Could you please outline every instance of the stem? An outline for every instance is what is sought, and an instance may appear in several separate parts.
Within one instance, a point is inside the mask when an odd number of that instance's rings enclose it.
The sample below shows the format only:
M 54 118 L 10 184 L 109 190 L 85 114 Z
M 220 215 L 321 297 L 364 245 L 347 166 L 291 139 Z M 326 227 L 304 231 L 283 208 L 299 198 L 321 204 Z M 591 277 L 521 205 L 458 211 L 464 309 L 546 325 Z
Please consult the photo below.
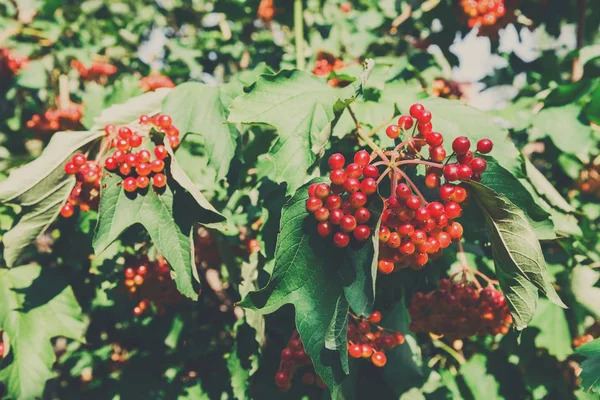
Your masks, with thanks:
M 479 290 L 480 289 L 483 288 L 472 271 L 468 264 L 462 243 L 463 242 L 459 241 L 457 243 L 459 251 L 457 254 L 457 256 L 463 268 L 463 275 L 465 276 L 470 275 L 473 279 L 473 281 Z
M 585 13 L 587 6 L 587 0 L 578 0 L 578 17 L 577 28 L 576 45 L 577 51 L 583 47 L 584 35 L 584 31 Z M 572 70 L 572 82 L 577 82 L 582 78 L 583 74 L 583 67 L 580 60 L 579 55 L 573 59 Z
M 350 106 L 346 107 L 355 123 L 357 130 L 358 134 L 381 159 L 389 163 L 390 161 L 379 146 L 368 136 L 363 132 L 360 124 L 355 114 Z
M 437 168 L 444 168 L 444 164 L 437 163 L 421 160 L 407 160 L 403 161 L 400 161 L 395 164 L 399 166 L 407 164 L 420 164 L 429 166 Z
M 394 170 L 393 173 L 391 181 L 391 195 L 394 196 L 396 192 L 396 190 L 398 183 L 398 174 L 396 170 Z
M 440 340 L 434 340 L 433 343 L 435 347 L 439 348 L 444 350 L 451 356 L 461 365 L 465 364 L 466 362 L 465 358 L 459 353 L 451 347 L 447 345 L 447 344 Z
M 108 149 L 111 139 L 110 137 L 107 137 L 103 138 L 101 146 L 96 156 L 95 161 L 98 163 L 102 158 Z
M 305 70 L 304 48 L 303 50 L 304 42 L 303 12 L 303 7 L 302 0 L 295 0 L 294 5 L 294 23 L 295 35 L 296 57 L 296 67 L 300 70 Z
M 370 132 L 366 135 L 370 137 L 377 133 L 378 131 L 390 123 L 394 118 L 393 116 L 392 116 L 381 123 L 370 131 Z
M 410 178 L 401 170 L 394 165 L 394 166 L 391 167 L 400 174 L 407 182 L 420 199 L 423 204 L 423 205 L 427 205 L 428 203 L 418 188 Z

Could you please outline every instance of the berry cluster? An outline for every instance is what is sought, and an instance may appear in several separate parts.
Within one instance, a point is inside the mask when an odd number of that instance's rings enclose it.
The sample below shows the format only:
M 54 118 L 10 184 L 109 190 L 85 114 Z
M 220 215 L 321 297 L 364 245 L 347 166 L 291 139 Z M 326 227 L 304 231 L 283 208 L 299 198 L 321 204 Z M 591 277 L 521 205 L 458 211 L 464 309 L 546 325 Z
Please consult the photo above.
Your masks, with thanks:
M 88 81 L 98 81 L 104 79 L 109 76 L 113 75 L 117 73 L 117 67 L 111 64 L 103 62 L 93 62 L 89 68 L 86 66 L 79 60 L 73 59 L 71 62 L 71 67 L 75 69 L 79 72 L 81 79 Z
M 175 88 L 175 85 L 171 79 L 167 76 L 160 74 L 153 74 L 148 76 L 141 79 L 139 85 L 141 89 L 145 92 L 153 91 L 159 88 Z
M 331 72 L 339 70 L 346 66 L 342 59 L 338 58 L 327 52 L 319 51 L 317 55 L 315 63 L 315 67 L 312 71 L 312 73 L 318 76 L 323 77 L 329 76 Z M 328 80 L 328 85 L 332 87 L 342 86 L 344 82 L 338 78 L 332 78 Z
M 368 197 L 377 192 L 377 183 L 376 179 L 379 175 L 378 169 L 370 164 L 370 156 L 365 150 L 360 150 L 354 156 L 354 162 L 347 165 L 344 170 L 345 160 L 344 155 L 337 153 L 332 155 L 329 159 L 331 186 L 325 183 L 313 184 L 308 189 L 309 197 L 306 203 L 306 210 L 313 214 L 318 223 L 317 231 L 320 236 L 325 237 L 333 235 L 334 245 L 341 248 L 348 246 L 352 235 L 356 241 L 363 242 L 368 239 L 371 234 L 371 230 L 368 224 L 371 217 L 371 213 L 368 208 Z
M 465 14 L 469 17 L 468 26 L 471 28 L 477 25 L 486 25 L 488 26 L 496 24 L 497 21 L 506 14 L 506 8 L 503 0 L 461 0 L 460 4 Z
M 584 194 L 588 195 L 592 195 L 599 199 L 600 199 L 600 156 L 597 156 L 587 165 L 581 170 L 579 177 L 576 183 L 576 187 Z
M 454 81 L 449 80 L 442 78 L 437 78 L 432 82 L 431 89 L 431 95 L 435 97 L 447 98 L 448 99 L 460 99 L 463 94 L 458 83 Z
M 21 56 L 10 50 L 6 48 L 0 48 L 0 76 L 8 75 L 8 71 L 10 71 L 10 75 L 14 75 L 18 74 L 20 70 L 27 67 L 29 63 L 29 58 Z
M 158 257 L 155 261 L 151 261 L 146 255 L 137 257 L 127 257 L 124 272 L 124 285 L 129 295 L 130 299 L 136 302 L 132 312 L 136 316 L 140 316 L 152 305 L 156 314 L 163 315 L 165 310 L 164 306 L 168 304 L 173 304 L 181 300 L 181 296 L 175 286 L 170 274 L 170 268 L 166 260 L 162 257 Z
M 298 369 L 303 367 L 312 365 L 312 361 L 305 351 L 301 340 L 296 330 L 289 339 L 287 347 L 281 351 L 281 357 L 280 365 L 275 375 L 275 383 L 279 390 L 284 391 L 288 391 L 291 387 L 291 382 Z M 321 379 L 313 371 L 303 372 L 302 381 L 305 384 L 310 385 L 316 382 L 319 387 L 324 388 L 325 386 Z
M 466 186 L 455 182 L 472 180 L 479 181 L 487 166 L 485 159 L 474 156 L 470 150 L 471 144 L 468 138 L 462 136 L 455 139 L 452 144 L 453 153 L 450 157 L 456 154 L 456 162 L 442 164 L 448 157 L 443 144 L 444 138 L 439 132 L 435 132 L 431 122 L 432 114 L 420 104 L 413 104 L 409 109 L 410 114 L 399 117 L 398 124 L 387 126 L 386 133 L 389 138 L 397 139 L 403 131 L 408 138 L 404 143 L 407 147 L 407 153 L 401 153 L 399 158 L 404 159 L 399 164 L 416 166 L 422 164 L 427 166 L 425 184 L 430 189 L 439 189 L 439 201 L 427 202 L 412 182 L 398 184 L 397 180 L 402 179 L 402 175 L 393 177 L 391 196 L 386 199 L 386 208 L 383 213 L 379 236 L 380 250 L 378 268 L 381 273 L 388 274 L 394 271 L 408 267 L 420 269 L 431 259 L 441 256 L 442 250 L 450 245 L 451 241 L 461 239 L 463 232 L 463 226 L 454 220 L 462 215 L 461 204 L 467 199 L 468 191 Z M 485 155 L 492 150 L 493 144 L 489 139 L 482 139 L 477 144 L 477 151 Z M 416 157 L 424 146 L 428 146 L 429 154 L 428 162 L 420 160 Z M 414 133 L 410 137 L 407 131 L 412 128 Z
M 56 109 L 50 108 L 42 114 L 34 114 L 26 123 L 27 128 L 34 130 L 41 134 L 47 134 L 61 131 L 78 130 L 81 126 L 81 119 L 83 115 L 84 106 L 81 104 L 77 104 L 71 103 L 70 105 Z
M 409 311 L 412 321 L 409 328 L 414 332 L 429 332 L 439 335 L 445 335 L 451 338 L 459 338 L 471 336 L 476 334 L 481 335 L 488 334 L 492 335 L 508 333 L 512 320 L 504 295 L 492 285 L 482 288 L 478 282 L 463 280 L 454 283 L 447 279 L 441 279 L 438 284 L 438 289 L 425 294 L 419 292 L 413 296 Z
M 577 348 L 584 344 L 588 343 L 599 337 L 600 337 L 600 324 L 597 320 L 594 324 L 587 328 L 585 334 L 574 338 L 572 343 L 573 347 Z
M 395 347 L 404 343 L 405 339 L 403 333 L 389 331 L 377 324 L 381 321 L 381 313 L 375 310 L 368 319 L 356 317 L 351 315 L 348 326 L 348 351 L 350 356 L 354 358 L 367 358 L 377 367 L 383 367 L 386 363 L 387 359 L 385 353 L 386 350 L 395 348 Z
M 104 130 L 111 141 L 111 145 L 117 149 L 105 160 L 104 165 L 108 171 L 118 171 L 123 177 L 123 187 L 126 192 L 133 192 L 138 189 L 144 190 L 151 184 L 156 188 L 163 188 L 167 182 L 166 177 L 163 172 L 165 165 L 164 160 L 168 155 L 166 148 L 162 144 L 153 148 L 154 160 L 149 150 L 143 149 L 139 151 L 133 151 L 142 145 L 150 130 L 154 129 L 165 134 L 171 147 L 175 148 L 180 144 L 179 131 L 172 123 L 172 118 L 164 114 L 158 114 L 151 118 L 145 114 L 140 117 L 141 128 L 139 132 L 132 130 L 128 125 L 118 128 L 113 125 L 107 125 Z
M 64 167 L 65 173 L 76 177 L 76 185 L 73 189 L 67 201 L 61 208 L 60 213 L 63 217 L 68 218 L 72 216 L 77 206 L 83 211 L 96 210 L 98 207 L 100 191 L 100 182 L 102 174 L 102 169 L 99 163 L 94 160 L 88 160 L 85 154 L 78 153 L 72 157 L 71 161 L 67 162 Z
M 382 317 L 380 311 L 373 311 L 368 319 L 349 313 L 347 336 L 347 346 L 349 355 L 354 358 L 368 358 L 375 367 L 383 367 L 386 363 L 385 351 L 393 348 L 404 343 L 405 339 L 402 333 L 388 330 L 378 325 Z M 282 350 L 280 366 L 275 375 L 275 383 L 280 390 L 285 391 L 290 389 L 292 380 L 297 370 L 305 366 L 312 366 L 312 361 L 305 351 L 297 331 L 295 331 L 288 342 L 288 346 Z M 313 371 L 303 373 L 302 383 L 309 385 L 316 381 L 318 387 L 324 388 L 325 386 L 319 377 L 315 375 Z

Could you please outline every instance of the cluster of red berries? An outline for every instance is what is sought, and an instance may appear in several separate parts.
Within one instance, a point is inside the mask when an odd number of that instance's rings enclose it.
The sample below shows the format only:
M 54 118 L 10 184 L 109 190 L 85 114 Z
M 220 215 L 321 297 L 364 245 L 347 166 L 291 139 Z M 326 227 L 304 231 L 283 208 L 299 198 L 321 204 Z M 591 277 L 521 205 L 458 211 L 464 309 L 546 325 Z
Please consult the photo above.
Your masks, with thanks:
M 329 76 L 331 72 L 339 70 L 346 66 L 342 59 L 337 58 L 330 53 L 322 51 L 317 52 L 317 58 L 315 62 L 315 67 L 312 71 L 312 73 L 318 76 L 323 77 Z M 343 82 L 340 78 L 332 78 L 328 80 L 328 86 L 334 87 L 341 86 Z
M 475 335 L 495 335 L 508 333 L 512 320 L 505 297 L 502 292 L 496 289 L 492 285 L 482 288 L 473 281 L 462 280 L 454 283 L 447 279 L 441 279 L 438 284 L 438 289 L 425 294 L 419 292 L 413 296 L 409 311 L 412 321 L 409 328 L 414 332 L 429 332 L 439 335 L 445 335 L 451 338 L 460 338 Z
M 133 150 L 140 147 L 147 136 L 136 133 L 128 125 L 118 128 L 113 125 L 106 125 L 105 130 L 106 134 L 112 140 L 111 145 L 116 149 L 112 155 L 106 158 L 104 165 L 108 171 L 117 171 L 124 177 L 123 187 L 126 192 L 133 192 L 139 189 L 147 189 L 151 182 L 155 188 L 162 188 L 168 183 L 163 171 L 165 166 L 164 159 L 169 155 L 164 145 L 158 145 L 153 149 L 154 157 L 152 160 L 152 154 L 149 150 L 143 149 L 137 152 Z M 180 144 L 179 131 L 172 123 L 172 118 L 165 114 L 158 114 L 151 118 L 145 114 L 140 117 L 140 125 L 148 130 L 153 129 L 162 132 L 166 135 L 171 147 L 175 148 Z
M 81 79 L 88 81 L 97 81 L 101 79 L 117 73 L 117 67 L 111 64 L 103 62 L 93 62 L 89 68 L 80 61 L 75 59 L 71 61 L 71 67 L 75 69 L 79 72 Z
M 393 348 L 404 343 L 405 339 L 403 334 L 399 332 L 392 332 L 378 325 L 381 320 L 381 313 L 375 310 L 368 319 L 356 317 L 352 315 L 349 321 L 347 338 L 349 355 L 354 358 L 364 358 L 368 359 L 377 367 L 383 367 L 387 361 L 385 351 Z
M 257 17 L 266 23 L 270 22 L 274 18 L 276 11 L 274 7 L 273 0 L 261 0 L 257 12 Z
M 161 315 L 165 313 L 165 304 L 173 304 L 180 301 L 181 297 L 170 275 L 170 269 L 169 265 L 164 257 L 158 257 L 155 261 L 151 261 L 146 255 L 137 257 L 127 257 L 124 272 L 124 285 L 129 295 L 130 299 L 137 302 L 132 311 L 134 316 L 140 316 L 152 305 L 156 314 Z
M 424 145 L 429 145 L 429 158 L 425 185 L 431 189 L 439 189 L 440 201 L 426 202 L 420 193 L 414 193 L 410 185 L 405 183 L 396 184 L 390 197 L 386 199 L 379 235 L 380 250 L 378 268 L 381 273 L 387 274 L 408 267 L 420 269 L 430 260 L 441 256 L 443 249 L 449 246 L 452 240 L 459 240 L 463 233 L 463 226 L 454 220 L 462 215 L 461 204 L 467 199 L 468 193 L 466 185 L 451 183 L 457 181 L 479 180 L 487 167 L 486 159 L 473 157 L 470 140 L 462 135 L 453 141 L 452 146 L 457 162 L 444 165 L 438 164 L 447 159 L 447 153 L 443 145 L 443 135 L 433 131 L 431 120 L 432 114 L 420 104 L 413 104 L 409 109 L 410 114 L 399 117 L 398 124 L 387 126 L 386 135 L 395 140 L 403 130 L 407 137 L 408 154 L 402 153 L 399 157 L 415 166 L 421 163 L 416 157 Z M 477 144 L 477 151 L 485 155 L 492 150 L 493 144 L 489 139 L 482 139 Z M 405 132 L 412 128 L 413 132 L 412 136 Z M 445 181 L 442 186 L 442 175 Z
M 291 387 L 291 382 L 298 369 L 303 367 L 312 365 L 312 361 L 305 351 L 301 340 L 296 330 L 289 339 L 287 347 L 281 351 L 280 359 L 281 359 L 279 367 L 275 375 L 275 383 L 279 390 L 284 391 L 288 391 Z M 326 387 L 320 378 L 312 371 L 303 372 L 302 378 L 302 382 L 307 385 L 311 385 L 316 382 L 321 389 Z
M 148 76 L 141 79 L 139 85 L 141 89 L 145 92 L 153 91 L 159 88 L 174 88 L 175 86 L 172 80 L 168 77 L 164 75 L 160 74 L 153 74 Z
M 306 202 L 306 210 L 313 214 L 318 223 L 317 231 L 320 236 L 325 237 L 333 235 L 334 246 L 342 248 L 348 246 L 352 235 L 357 241 L 362 242 L 368 239 L 371 234 L 371 230 L 368 224 L 372 213 L 367 209 L 369 197 L 377 192 L 377 183 L 376 179 L 379 175 L 378 169 L 370 164 L 370 156 L 365 150 L 360 150 L 354 156 L 354 162 L 349 164 L 344 170 L 345 160 L 344 155 L 337 153 L 332 155 L 329 159 L 331 185 L 324 183 L 313 184 L 308 188 L 309 197 Z
M 42 134 L 53 133 L 59 131 L 65 131 L 76 130 L 81 127 L 81 119 L 83 115 L 84 106 L 81 104 L 77 104 L 71 103 L 70 105 L 56 109 L 50 108 L 42 114 L 34 114 L 26 123 L 26 127 Z
M 439 97 L 449 99 L 460 99 L 463 94 L 458 83 L 454 81 L 449 80 L 442 78 L 437 78 L 432 82 L 431 89 L 431 95 L 435 97 Z
M 29 63 L 29 58 L 21 56 L 14 52 L 6 48 L 0 48 L 0 76 L 6 75 L 9 70 L 11 75 L 15 75 L 19 73 L 20 70 L 27 67 Z
M 503 0 L 461 0 L 460 4 L 463 9 L 465 14 L 469 17 L 468 24 L 471 28 L 478 24 L 490 26 L 496 24 L 497 21 L 506 14 L 506 8 Z
M 585 334 L 574 338 L 572 342 L 573 347 L 577 348 L 584 344 L 588 343 L 599 337 L 600 337 L 600 324 L 597 320 L 594 324 L 587 328 Z
M 96 210 L 98 207 L 100 191 L 100 182 L 102 175 L 102 169 L 99 163 L 94 160 L 87 160 L 86 154 L 78 153 L 72 157 L 71 161 L 67 162 L 64 167 L 65 174 L 75 175 L 77 182 L 70 195 L 67 201 L 61 208 L 60 213 L 63 217 L 68 218 L 72 216 L 77 206 L 83 211 Z

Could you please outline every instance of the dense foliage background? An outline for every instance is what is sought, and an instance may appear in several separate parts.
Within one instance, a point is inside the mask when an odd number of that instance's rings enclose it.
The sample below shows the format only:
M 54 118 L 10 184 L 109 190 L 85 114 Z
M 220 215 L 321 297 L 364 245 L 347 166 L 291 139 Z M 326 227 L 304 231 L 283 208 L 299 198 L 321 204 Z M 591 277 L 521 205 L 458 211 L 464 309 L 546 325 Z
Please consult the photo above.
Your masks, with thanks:
M 600 389 L 600 283 L 600 8 L 585 0 L 424 0 L 308 0 L 14 1 L 0 0 L 0 209 L 3 255 L 0 261 L 0 395 L 6 399 L 153 398 L 212 399 L 339 398 L 348 399 L 593 399 Z M 342 253 L 302 225 L 308 181 L 328 175 L 327 157 L 339 151 L 349 158 L 368 143 L 357 132 L 364 128 L 379 147 L 394 148 L 385 128 L 418 101 L 431 110 L 433 126 L 450 142 L 458 136 L 493 139 L 495 149 L 486 157 L 488 170 L 460 221 L 464 228 L 464 253 L 454 243 L 421 270 L 405 269 L 390 275 L 378 274 L 374 252 Z M 117 175 L 89 178 L 99 186 L 64 210 L 76 180 L 63 169 L 78 151 L 100 160 L 107 149 L 102 146 L 106 125 L 139 127 L 140 115 L 168 114 L 179 132 L 166 142 L 166 187 L 129 196 Z M 416 293 L 432 291 L 441 279 L 456 273 L 465 264 L 497 281 L 507 297 L 513 323 L 507 334 L 460 337 L 411 332 L 408 308 Z M 348 359 L 346 337 L 349 303 L 352 319 L 381 310 L 381 327 L 403 334 L 403 343 L 387 351 L 387 364 L 379 369 L 367 360 Z M 309 357 L 287 391 L 279 391 L 274 378 L 281 365 L 282 350 L 297 337 L 297 328 Z M 426 173 L 417 169 L 413 178 L 421 186 Z

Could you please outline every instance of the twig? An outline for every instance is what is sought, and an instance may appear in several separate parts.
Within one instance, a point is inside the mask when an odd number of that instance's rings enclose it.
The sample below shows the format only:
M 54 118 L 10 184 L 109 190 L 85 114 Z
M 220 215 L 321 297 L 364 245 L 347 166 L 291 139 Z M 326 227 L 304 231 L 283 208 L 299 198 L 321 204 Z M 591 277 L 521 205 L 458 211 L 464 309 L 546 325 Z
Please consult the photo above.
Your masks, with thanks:
M 377 155 L 383 160 L 389 163 L 390 161 L 379 146 L 368 136 L 363 132 L 360 123 L 357 118 L 355 114 L 350 106 L 346 107 L 355 123 L 357 130 L 358 134 Z
M 428 203 L 418 188 L 410 178 L 404 172 L 394 165 L 391 166 L 393 170 L 398 172 L 407 182 L 420 199 L 423 205 L 427 205 Z
M 462 355 L 442 341 L 440 340 L 434 340 L 433 342 L 434 346 L 443 350 L 444 350 L 451 356 L 461 365 L 465 364 L 466 360 Z

